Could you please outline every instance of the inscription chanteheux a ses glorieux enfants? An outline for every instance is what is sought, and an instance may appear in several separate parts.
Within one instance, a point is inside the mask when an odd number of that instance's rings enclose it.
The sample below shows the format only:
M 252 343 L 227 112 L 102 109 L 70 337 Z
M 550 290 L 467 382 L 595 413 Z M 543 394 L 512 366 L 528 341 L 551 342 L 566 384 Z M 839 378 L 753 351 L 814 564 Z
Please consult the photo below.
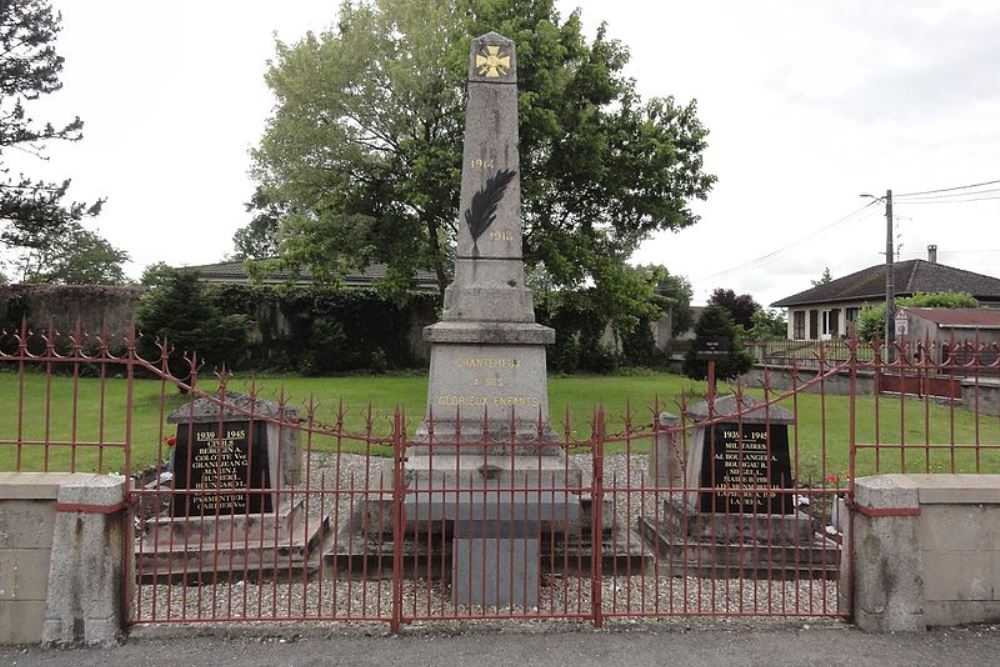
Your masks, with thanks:
M 239 493 L 236 489 L 258 490 L 270 489 L 266 423 L 254 423 L 251 440 L 249 422 L 224 422 L 220 424 L 179 424 L 174 455 L 174 488 L 201 491 L 193 494 L 178 494 L 174 496 L 173 511 L 175 516 L 205 516 L 268 512 L 272 511 L 271 493 Z
M 512 383 L 505 371 L 513 371 L 520 367 L 520 360 L 515 358 L 473 357 L 456 359 L 455 366 L 461 369 L 472 372 L 467 379 L 468 393 L 440 394 L 435 402 L 438 407 L 486 407 L 490 408 L 537 407 L 541 404 L 538 395 L 525 395 L 513 393 L 506 393 L 504 389 L 510 387 Z
M 714 492 L 701 492 L 700 497 L 700 510 L 706 512 L 791 514 L 794 510 L 794 497 L 788 493 L 778 493 L 767 489 L 786 489 L 792 487 L 787 430 L 787 425 L 771 425 L 768 438 L 768 427 L 763 424 L 718 423 L 705 433 L 700 485 L 719 489 Z M 744 491 L 740 489 L 759 489 L 755 491 Z

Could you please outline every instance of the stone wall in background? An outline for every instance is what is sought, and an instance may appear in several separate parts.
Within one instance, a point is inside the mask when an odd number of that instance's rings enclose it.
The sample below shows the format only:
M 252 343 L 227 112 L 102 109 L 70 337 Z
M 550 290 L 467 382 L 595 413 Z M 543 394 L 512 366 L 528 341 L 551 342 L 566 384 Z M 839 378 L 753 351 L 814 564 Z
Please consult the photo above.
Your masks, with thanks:
M 136 310 L 141 296 L 147 288 L 135 286 L 19 285 L 0 285 L 0 326 L 9 332 L 19 326 L 22 316 L 26 317 L 30 326 L 37 332 L 46 329 L 51 321 L 57 331 L 67 335 L 73 331 L 78 318 L 83 331 L 91 335 L 98 335 L 105 326 L 109 332 L 123 332 L 127 330 Z
M 241 367 L 248 369 L 319 373 L 388 368 L 424 367 L 430 351 L 421 338 L 421 329 L 436 320 L 436 295 L 419 294 L 401 308 L 367 290 L 326 291 L 308 287 L 213 285 L 213 300 L 225 314 L 240 313 L 253 321 Z M 0 329 L 8 334 L 1 339 L 4 350 L 17 344 L 9 337 L 18 330 L 23 316 L 36 335 L 44 332 L 51 323 L 67 342 L 79 319 L 81 329 L 92 338 L 106 329 L 113 351 L 120 353 L 124 337 L 137 313 L 141 297 L 150 288 L 132 286 L 0 285 Z M 327 326 L 315 326 L 322 318 Z

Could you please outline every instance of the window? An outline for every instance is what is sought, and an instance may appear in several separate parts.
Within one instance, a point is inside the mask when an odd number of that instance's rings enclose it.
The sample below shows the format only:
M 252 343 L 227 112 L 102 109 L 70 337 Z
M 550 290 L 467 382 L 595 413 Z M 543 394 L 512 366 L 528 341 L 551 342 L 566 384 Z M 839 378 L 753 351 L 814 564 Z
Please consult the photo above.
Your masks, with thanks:
M 797 340 L 801 340 L 805 339 L 805 311 L 794 311 L 793 318 L 793 338 Z
M 845 314 L 846 320 L 849 324 L 850 323 L 856 322 L 859 314 L 860 309 L 857 307 L 848 307 Z

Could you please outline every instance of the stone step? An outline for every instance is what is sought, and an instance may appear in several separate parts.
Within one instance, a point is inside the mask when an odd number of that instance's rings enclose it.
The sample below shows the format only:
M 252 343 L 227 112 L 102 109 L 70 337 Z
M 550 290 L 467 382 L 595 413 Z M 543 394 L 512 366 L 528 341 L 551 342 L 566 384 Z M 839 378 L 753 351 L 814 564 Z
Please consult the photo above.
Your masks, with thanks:
M 679 531 L 668 522 L 650 517 L 641 517 L 638 522 L 639 532 L 658 554 L 661 567 L 676 568 L 676 576 L 695 576 L 709 578 L 730 578 L 738 576 L 763 579 L 836 578 L 839 574 L 841 551 L 839 544 L 818 533 L 809 544 L 779 544 L 748 541 L 725 543 L 691 538 Z

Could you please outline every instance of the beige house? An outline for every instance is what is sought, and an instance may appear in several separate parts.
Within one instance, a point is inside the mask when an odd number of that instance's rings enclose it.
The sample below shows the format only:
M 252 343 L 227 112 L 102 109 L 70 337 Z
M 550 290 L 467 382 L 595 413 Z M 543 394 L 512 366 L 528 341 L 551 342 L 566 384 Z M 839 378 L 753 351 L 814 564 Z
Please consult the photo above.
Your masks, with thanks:
M 770 305 L 787 309 L 787 338 L 795 340 L 823 340 L 848 336 L 864 304 L 884 302 L 885 294 L 886 266 L 882 263 L 776 301 Z M 948 291 L 968 292 L 985 307 L 1000 308 L 1000 279 L 936 263 L 936 246 L 930 246 L 928 260 L 915 259 L 894 263 L 895 294 L 898 298 L 918 294 Z

